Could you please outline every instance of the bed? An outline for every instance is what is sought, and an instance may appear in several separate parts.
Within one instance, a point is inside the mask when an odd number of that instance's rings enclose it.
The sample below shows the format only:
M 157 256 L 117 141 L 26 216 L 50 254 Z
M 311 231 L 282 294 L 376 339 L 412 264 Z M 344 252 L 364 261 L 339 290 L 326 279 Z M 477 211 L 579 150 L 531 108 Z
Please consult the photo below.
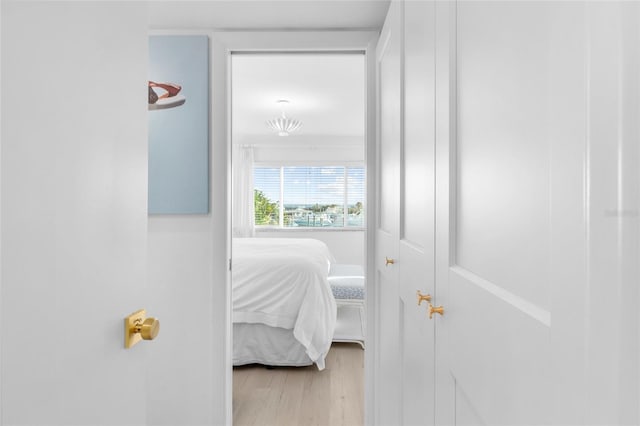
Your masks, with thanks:
M 328 280 L 329 271 L 333 258 L 327 246 L 322 241 L 300 238 L 235 238 L 233 242 L 232 280 L 233 284 L 233 365 L 257 363 L 274 366 L 303 366 L 315 363 L 320 370 L 325 369 L 324 359 L 331 345 L 335 329 L 337 308 Z

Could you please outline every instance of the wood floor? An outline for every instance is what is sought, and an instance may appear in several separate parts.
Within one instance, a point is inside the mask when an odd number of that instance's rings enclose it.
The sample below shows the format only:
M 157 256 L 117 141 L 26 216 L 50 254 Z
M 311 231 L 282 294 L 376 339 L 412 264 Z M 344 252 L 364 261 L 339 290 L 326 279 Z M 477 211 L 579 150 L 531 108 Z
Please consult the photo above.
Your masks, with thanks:
M 316 365 L 305 367 L 279 367 L 269 370 L 262 366 L 255 365 L 235 367 L 233 374 L 234 385 L 233 392 L 233 414 L 234 426 L 266 426 L 271 425 L 284 426 L 289 425 L 294 426 L 362 426 L 364 422 L 364 352 L 359 345 L 350 343 L 334 343 L 326 359 L 326 369 L 318 372 Z

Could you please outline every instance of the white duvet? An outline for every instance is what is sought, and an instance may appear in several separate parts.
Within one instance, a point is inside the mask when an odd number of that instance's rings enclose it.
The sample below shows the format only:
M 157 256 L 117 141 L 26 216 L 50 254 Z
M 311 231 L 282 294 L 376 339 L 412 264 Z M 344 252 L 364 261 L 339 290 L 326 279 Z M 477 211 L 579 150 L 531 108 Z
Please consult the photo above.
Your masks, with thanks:
M 336 304 L 327 279 L 330 264 L 333 258 L 324 242 L 312 239 L 286 238 L 235 238 L 233 242 L 233 260 L 232 271 L 233 293 L 233 323 L 258 323 L 293 330 L 293 335 L 306 349 L 307 354 L 320 370 L 324 369 L 324 359 L 329 350 L 333 336 L 336 320 Z

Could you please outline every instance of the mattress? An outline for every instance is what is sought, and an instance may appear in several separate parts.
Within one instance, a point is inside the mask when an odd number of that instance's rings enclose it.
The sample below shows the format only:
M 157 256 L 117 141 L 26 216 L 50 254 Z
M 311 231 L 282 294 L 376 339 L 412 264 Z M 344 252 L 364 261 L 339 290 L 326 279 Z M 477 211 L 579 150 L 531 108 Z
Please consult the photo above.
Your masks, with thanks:
M 330 347 L 334 332 L 337 312 L 336 303 L 328 282 L 328 274 L 333 257 L 325 244 L 319 240 L 298 238 L 235 238 L 233 242 L 232 280 L 233 284 L 233 323 L 238 324 L 259 324 L 278 329 L 290 330 L 293 336 L 304 348 L 306 354 L 320 369 L 324 369 L 324 359 Z M 284 360 L 288 356 L 283 348 L 281 355 Z M 275 363 L 274 365 L 289 365 Z

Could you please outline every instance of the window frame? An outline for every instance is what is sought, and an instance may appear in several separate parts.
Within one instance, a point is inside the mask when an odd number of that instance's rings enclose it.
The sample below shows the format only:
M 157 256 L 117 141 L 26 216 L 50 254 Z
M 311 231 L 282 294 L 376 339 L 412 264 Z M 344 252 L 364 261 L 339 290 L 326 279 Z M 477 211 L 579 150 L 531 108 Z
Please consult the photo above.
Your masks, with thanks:
M 363 194 L 363 203 L 366 213 L 367 209 L 367 169 L 365 161 L 345 161 L 337 162 L 333 161 L 329 162 L 323 160 L 319 161 L 315 161 L 311 160 L 307 161 L 255 161 L 252 167 L 273 168 L 280 168 L 280 197 L 278 201 L 279 207 L 279 225 L 256 225 L 254 219 L 254 228 L 256 232 L 271 232 L 275 231 L 294 232 L 341 232 L 362 231 L 366 230 L 367 225 L 365 212 L 365 222 L 364 226 L 351 226 L 321 227 L 288 227 L 284 226 L 284 204 L 282 201 L 284 198 L 284 187 L 283 183 L 285 167 L 343 167 L 345 178 L 345 188 L 343 200 L 343 207 L 345 210 L 345 220 L 348 213 L 348 187 L 347 183 L 348 169 L 357 167 L 362 168 L 364 173 Z

